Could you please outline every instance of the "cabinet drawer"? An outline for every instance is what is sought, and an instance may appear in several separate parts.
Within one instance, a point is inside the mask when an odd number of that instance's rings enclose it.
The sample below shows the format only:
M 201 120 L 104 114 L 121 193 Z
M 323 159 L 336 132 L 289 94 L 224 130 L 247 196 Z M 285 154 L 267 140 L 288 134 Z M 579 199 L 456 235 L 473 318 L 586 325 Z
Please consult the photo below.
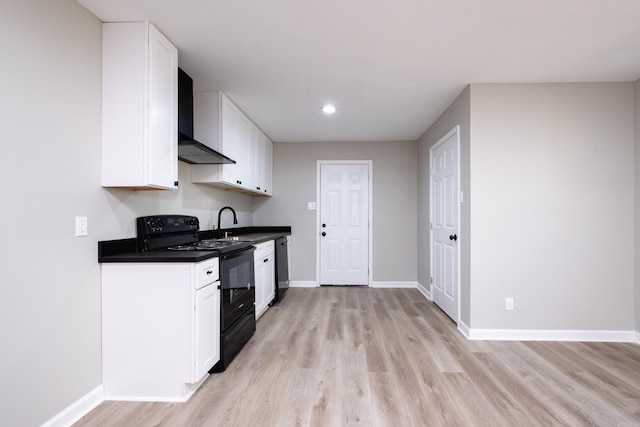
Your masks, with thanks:
M 264 256 L 269 256 L 273 255 L 275 246 L 273 240 L 255 245 L 256 249 L 255 253 L 254 254 L 254 259 L 258 260 L 259 259 L 266 257 Z
M 196 279 L 195 288 L 199 289 L 219 279 L 219 266 L 218 257 L 210 260 L 205 261 L 196 265 Z

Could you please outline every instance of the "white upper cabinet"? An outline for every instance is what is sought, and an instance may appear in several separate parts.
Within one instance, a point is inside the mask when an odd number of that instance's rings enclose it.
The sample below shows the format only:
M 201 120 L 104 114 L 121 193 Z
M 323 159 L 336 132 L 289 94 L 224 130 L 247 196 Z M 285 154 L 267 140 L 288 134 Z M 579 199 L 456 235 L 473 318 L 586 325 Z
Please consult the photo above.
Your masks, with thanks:
M 256 129 L 255 136 L 253 142 L 255 152 L 254 157 L 255 187 L 256 191 L 266 193 L 264 186 L 265 164 L 264 154 L 265 150 L 266 137 L 258 128 L 254 128 Z
M 194 138 L 236 161 L 236 164 L 209 165 L 203 164 L 191 165 L 191 180 L 195 183 L 212 185 L 236 190 L 255 195 L 271 195 L 271 190 L 265 191 L 267 181 L 271 180 L 271 167 L 267 165 L 262 140 L 267 138 L 261 130 L 224 94 L 220 92 L 200 92 L 194 94 Z M 268 169 L 269 179 L 264 177 Z M 271 162 L 271 156 L 267 161 Z
M 262 186 L 261 191 L 265 194 L 271 196 L 272 194 L 272 187 L 273 165 L 273 146 L 272 141 L 267 138 L 266 135 L 262 134 L 262 150 L 258 152 L 262 154 L 262 160 L 261 162 L 263 167 L 261 184 Z
M 265 191 L 268 195 L 272 195 L 273 181 L 273 146 L 272 141 L 265 137 L 266 141 L 265 158 L 265 172 L 264 176 L 266 189 Z
M 216 149 L 236 161 L 240 153 L 238 141 L 239 139 L 239 111 L 235 105 L 225 96 L 214 96 L 218 93 L 209 93 L 201 95 L 196 94 L 194 100 L 194 128 L 198 129 L 202 128 L 206 135 L 205 143 L 213 142 L 212 148 Z M 226 164 L 221 166 L 221 181 L 237 185 L 240 181 L 240 173 L 237 164 Z M 222 127 L 218 130 L 206 125 L 219 109 L 220 120 L 215 122 L 222 123 Z M 202 108 L 198 108 L 199 102 L 203 102 Z M 198 140 L 198 130 L 195 135 Z M 205 114 L 202 116 L 198 115 L 201 113 Z
M 253 182 L 253 157 L 251 139 L 251 128 L 254 124 L 238 109 L 237 124 L 238 137 L 236 141 L 236 153 L 237 157 L 235 165 L 238 173 L 238 179 L 236 183 L 242 188 L 251 190 Z
M 176 189 L 178 184 L 177 132 L 177 90 L 178 54 L 176 47 L 151 24 L 145 22 L 103 23 L 103 45 L 102 168 L 102 186 L 138 189 Z

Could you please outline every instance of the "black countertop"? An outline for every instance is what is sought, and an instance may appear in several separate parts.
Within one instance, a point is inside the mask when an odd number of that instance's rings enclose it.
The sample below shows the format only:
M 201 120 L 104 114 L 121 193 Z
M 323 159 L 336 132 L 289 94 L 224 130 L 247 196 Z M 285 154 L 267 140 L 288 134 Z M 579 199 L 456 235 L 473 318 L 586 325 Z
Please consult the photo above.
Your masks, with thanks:
M 224 237 L 224 232 L 229 233 L 229 236 L 242 238 L 244 240 L 249 241 L 255 244 L 274 239 L 291 234 L 291 226 L 281 227 L 273 226 L 275 227 L 241 227 L 216 230 L 199 231 L 199 236 L 200 240 L 221 238 Z
M 98 263 L 158 262 L 198 262 L 220 256 L 221 252 L 217 250 L 211 251 L 170 251 L 166 250 L 154 251 L 138 251 L 135 238 L 98 242 Z M 291 227 L 240 227 L 218 230 L 200 231 L 198 235 L 200 240 L 213 239 L 224 236 L 224 232 L 228 232 L 230 236 L 236 237 L 251 244 L 256 244 L 275 239 L 291 234 Z

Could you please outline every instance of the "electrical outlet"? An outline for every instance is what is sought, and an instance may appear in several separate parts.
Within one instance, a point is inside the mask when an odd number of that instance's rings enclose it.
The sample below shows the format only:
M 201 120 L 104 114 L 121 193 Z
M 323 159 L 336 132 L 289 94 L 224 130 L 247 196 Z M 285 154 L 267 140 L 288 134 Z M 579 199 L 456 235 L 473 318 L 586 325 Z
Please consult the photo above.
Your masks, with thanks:
M 80 216 L 76 217 L 76 230 L 75 235 L 78 236 L 87 236 L 88 234 L 88 224 L 87 217 L 78 217 Z
M 507 297 L 505 300 L 505 309 L 509 311 L 514 310 L 514 298 L 511 297 Z

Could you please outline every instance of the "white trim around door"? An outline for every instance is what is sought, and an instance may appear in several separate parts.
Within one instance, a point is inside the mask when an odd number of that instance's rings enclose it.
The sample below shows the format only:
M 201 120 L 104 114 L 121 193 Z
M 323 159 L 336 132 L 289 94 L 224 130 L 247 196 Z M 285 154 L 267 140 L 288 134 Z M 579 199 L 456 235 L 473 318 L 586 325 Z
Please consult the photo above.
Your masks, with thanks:
M 457 325 L 459 321 L 460 309 L 460 246 L 461 242 L 460 225 L 460 126 L 458 124 L 431 147 L 429 153 L 429 199 L 430 293 L 433 300 Z
M 317 167 L 316 190 L 316 282 L 320 287 L 321 267 L 321 219 L 320 217 L 322 209 L 321 202 L 321 165 L 366 165 L 368 170 L 369 179 L 368 180 L 368 236 L 368 282 L 367 286 L 371 287 L 373 275 L 372 251 L 373 243 L 372 235 L 373 221 L 373 193 L 372 189 L 373 181 L 373 160 L 317 160 Z

